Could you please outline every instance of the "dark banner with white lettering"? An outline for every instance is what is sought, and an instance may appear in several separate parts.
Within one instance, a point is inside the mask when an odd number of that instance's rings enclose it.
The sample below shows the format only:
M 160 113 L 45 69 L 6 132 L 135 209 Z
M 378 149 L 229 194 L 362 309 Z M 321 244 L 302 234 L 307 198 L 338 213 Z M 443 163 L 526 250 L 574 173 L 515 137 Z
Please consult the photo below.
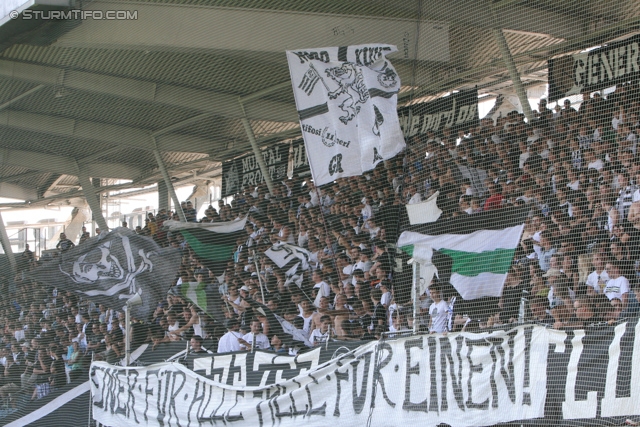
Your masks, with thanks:
M 306 150 L 303 138 L 292 142 L 292 147 L 291 160 L 292 164 L 291 167 L 293 172 L 292 176 L 301 177 L 307 176 L 311 174 L 309 162 L 306 151 Z
M 227 162 L 223 163 L 223 172 L 222 195 L 224 197 L 230 196 L 242 192 L 243 188 L 251 190 L 265 181 L 254 152 L 251 152 L 246 155 Z M 289 151 L 289 144 L 278 144 L 262 150 L 262 155 L 272 181 L 277 182 L 286 179 Z
M 592 92 L 623 83 L 640 77 L 640 34 L 627 39 L 608 44 L 607 46 L 596 49 L 590 51 L 549 60 L 548 64 L 549 74 L 549 100 L 554 101 L 566 97 L 586 92 Z
M 356 425 L 387 426 L 392 419 L 394 425 L 436 425 L 442 422 L 457 427 L 500 424 L 508 422 L 547 425 L 619 425 L 627 418 L 636 419 L 640 411 L 640 343 L 636 321 L 613 326 L 593 327 L 585 330 L 563 331 L 532 325 L 474 334 L 423 335 L 346 345 L 334 343 L 326 350 L 322 346 L 296 356 L 262 351 L 212 355 L 184 361 L 192 370 L 183 365 L 166 363 L 146 367 L 124 368 L 97 362 L 92 364 L 90 375 L 94 418 L 105 425 L 170 425 L 197 426 L 221 423 L 240 426 L 297 426 Z
M 438 136 L 445 127 L 450 128 L 455 134 L 459 130 L 467 131 L 470 127 L 475 126 L 479 123 L 478 108 L 478 93 L 476 89 L 457 92 L 442 98 L 429 102 L 412 105 L 398 109 L 400 124 L 405 138 L 425 134 L 429 131 L 433 131 Z

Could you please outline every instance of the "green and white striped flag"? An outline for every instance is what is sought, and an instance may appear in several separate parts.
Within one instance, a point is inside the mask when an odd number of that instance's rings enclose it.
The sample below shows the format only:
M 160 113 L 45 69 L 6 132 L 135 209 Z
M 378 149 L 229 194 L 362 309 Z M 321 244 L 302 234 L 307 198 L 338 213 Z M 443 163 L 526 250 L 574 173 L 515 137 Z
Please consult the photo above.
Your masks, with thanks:
M 216 286 L 209 284 L 193 282 L 183 283 L 178 287 L 181 296 L 190 301 L 208 315 L 221 323 L 225 321 L 225 317 L 221 307 L 222 305 L 221 296 Z
M 514 257 L 524 225 L 524 216 L 521 211 L 511 209 L 472 215 L 423 225 L 402 233 L 398 241 L 398 246 L 410 255 L 415 257 L 424 266 L 434 265 L 437 270 L 438 277 L 442 280 L 448 280 L 465 300 L 469 300 L 485 297 L 500 297 L 506 276 Z
M 165 230 L 173 232 L 180 232 L 184 238 L 202 262 L 206 268 L 210 269 L 217 276 L 222 275 L 228 262 L 233 259 L 233 254 L 237 246 L 237 239 L 241 239 L 246 240 L 248 236 L 244 228 L 247 221 L 246 217 L 232 221 L 213 223 L 198 223 L 174 221 L 165 221 L 163 227 Z

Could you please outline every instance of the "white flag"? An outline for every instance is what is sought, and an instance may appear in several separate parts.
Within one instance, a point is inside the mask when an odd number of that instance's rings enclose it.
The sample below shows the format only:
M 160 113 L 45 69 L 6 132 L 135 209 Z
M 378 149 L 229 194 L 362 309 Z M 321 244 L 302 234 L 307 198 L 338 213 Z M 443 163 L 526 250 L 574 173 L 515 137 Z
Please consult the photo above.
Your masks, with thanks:
M 436 221 L 441 216 L 442 212 L 437 205 L 437 198 L 440 192 L 436 192 L 425 201 L 420 203 L 406 205 L 407 212 L 409 219 L 411 225 L 422 224 Z
M 432 263 L 433 249 L 427 244 L 415 244 L 413 247 L 413 254 L 411 262 L 417 263 L 419 266 L 419 280 L 415 283 L 413 285 L 416 289 L 418 296 L 424 294 L 431 283 L 434 277 L 438 272 L 437 267 Z
M 272 246 L 272 247 L 265 251 L 265 255 L 269 257 L 279 268 L 286 268 L 288 275 L 293 275 L 298 269 L 303 270 L 308 270 L 310 266 L 309 261 L 311 254 L 309 251 L 299 246 L 285 243 L 280 243 Z
M 395 46 L 380 44 L 293 50 L 286 52 L 300 121 L 311 170 L 316 185 L 323 185 L 341 177 L 355 176 L 372 169 L 381 161 L 391 158 L 404 149 L 405 144 L 397 113 L 397 94 L 400 88 L 400 78 L 385 55 L 398 51 Z

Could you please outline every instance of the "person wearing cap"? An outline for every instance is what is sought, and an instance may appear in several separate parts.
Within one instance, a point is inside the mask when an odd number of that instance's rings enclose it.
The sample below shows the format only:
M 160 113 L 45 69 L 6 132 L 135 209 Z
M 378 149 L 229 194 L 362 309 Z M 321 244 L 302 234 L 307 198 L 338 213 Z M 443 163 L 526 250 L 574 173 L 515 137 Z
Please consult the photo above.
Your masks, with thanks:
M 225 326 L 228 332 L 223 335 L 220 339 L 218 345 L 217 353 L 223 353 L 241 351 L 241 346 L 240 346 L 243 336 L 238 332 L 239 328 L 239 323 L 237 319 L 232 318 L 225 321 Z

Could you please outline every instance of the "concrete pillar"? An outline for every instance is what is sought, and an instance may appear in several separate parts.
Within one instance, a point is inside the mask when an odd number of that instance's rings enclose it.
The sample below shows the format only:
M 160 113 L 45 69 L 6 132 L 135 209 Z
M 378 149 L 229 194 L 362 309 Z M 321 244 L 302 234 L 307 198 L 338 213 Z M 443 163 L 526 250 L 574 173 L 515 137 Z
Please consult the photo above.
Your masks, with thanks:
M 17 272 L 17 265 L 16 260 L 11 247 L 9 239 L 1 213 L 0 214 L 0 237 L 1 243 L 10 265 L 12 275 L 9 279 L 9 282 L 12 283 Z

